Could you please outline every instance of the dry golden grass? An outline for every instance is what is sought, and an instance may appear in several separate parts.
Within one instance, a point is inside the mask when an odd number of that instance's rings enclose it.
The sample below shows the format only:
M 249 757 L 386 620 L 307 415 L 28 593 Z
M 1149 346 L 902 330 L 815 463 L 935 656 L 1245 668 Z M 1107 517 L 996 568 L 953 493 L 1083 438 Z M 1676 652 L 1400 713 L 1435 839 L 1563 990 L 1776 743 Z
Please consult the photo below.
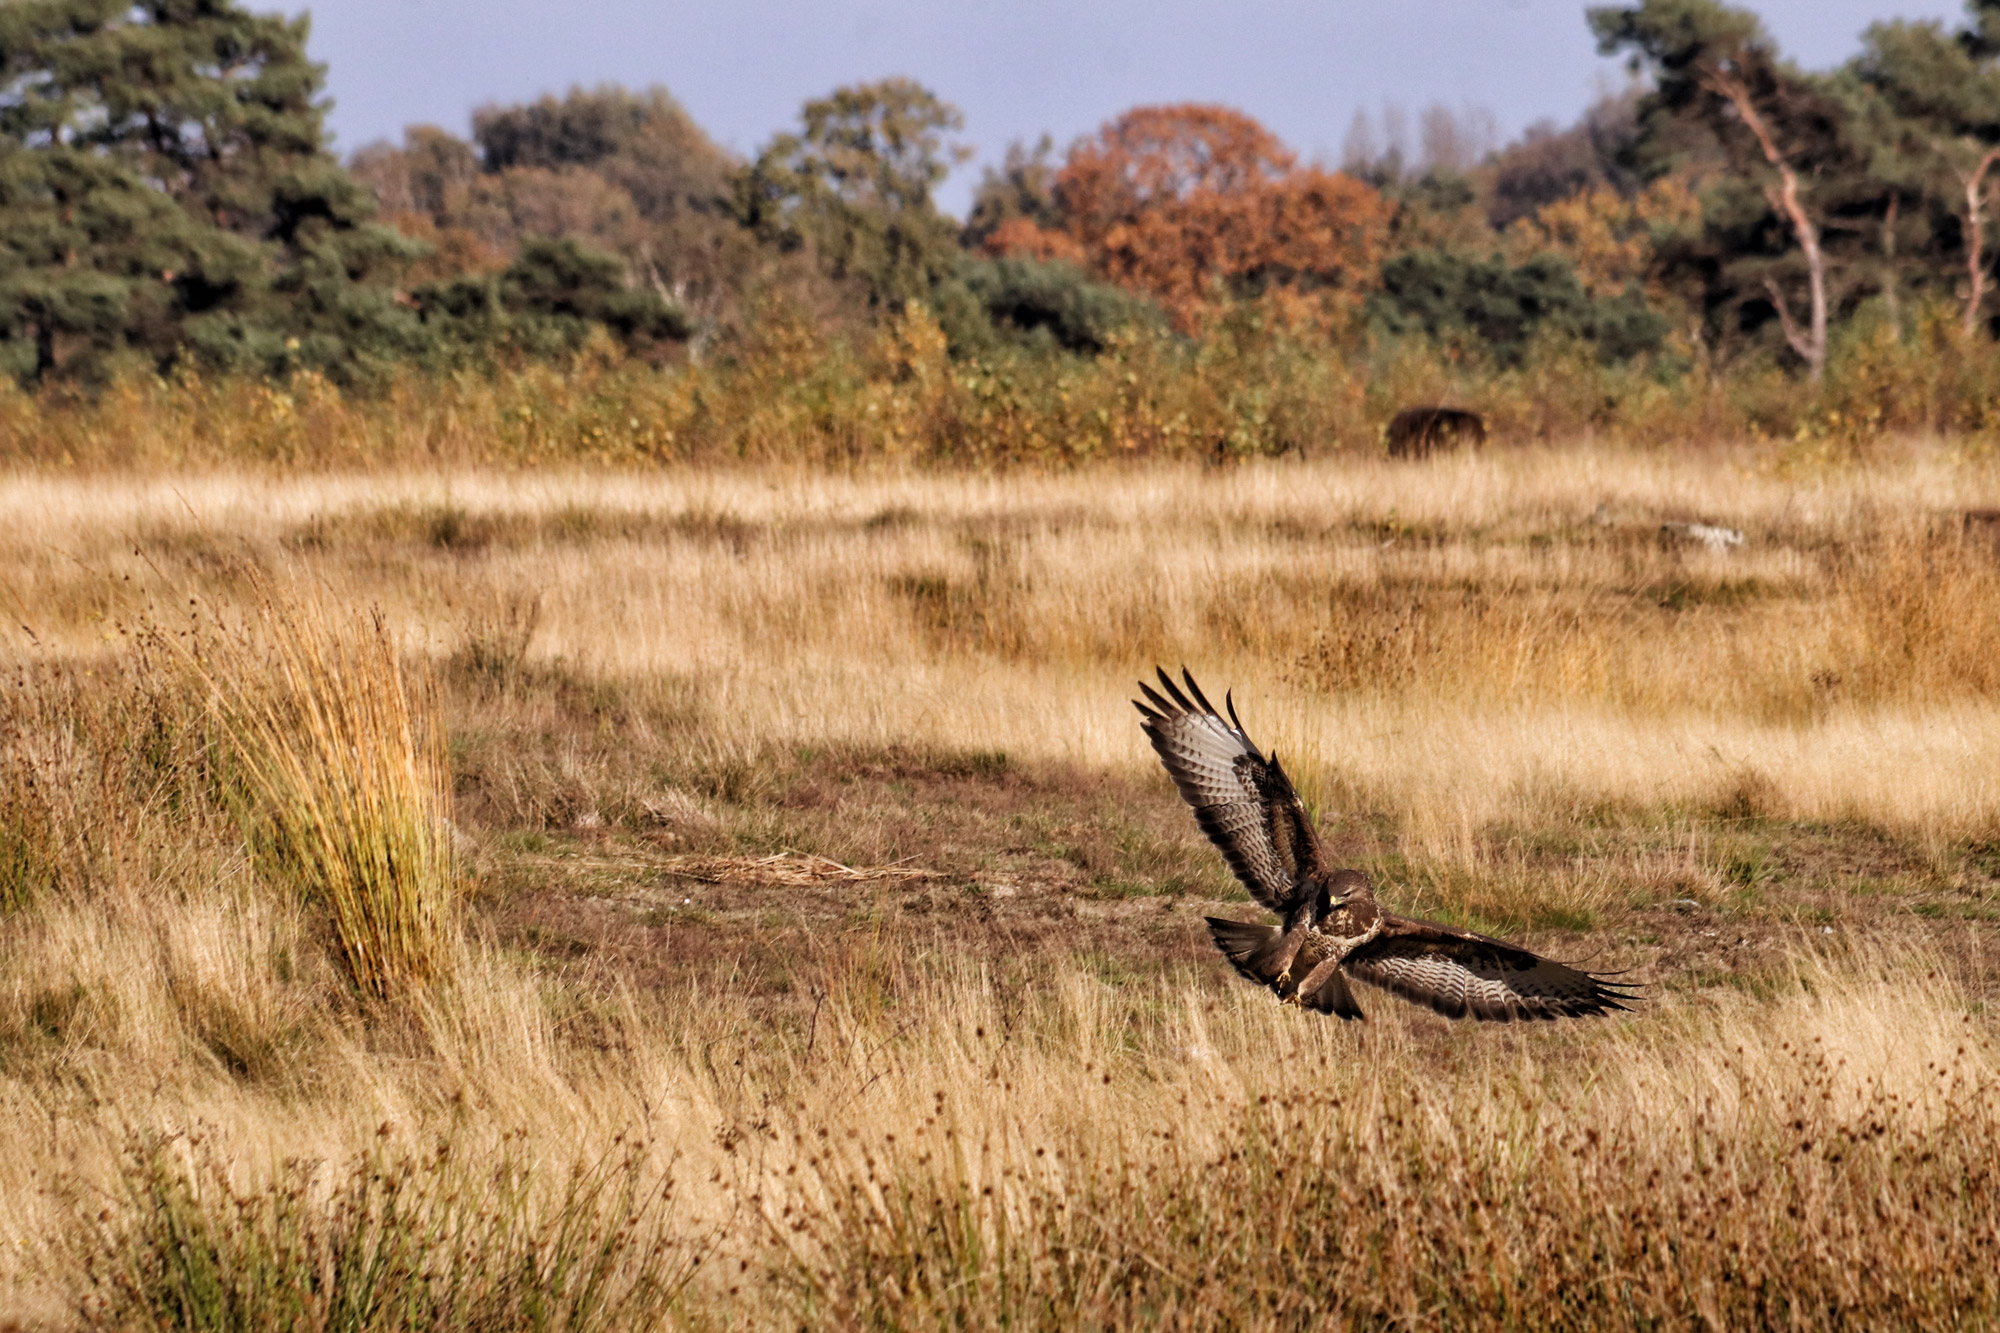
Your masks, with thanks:
M 727 1322 L 1068 1327 L 1138 1320 L 1225 1327 L 1416 1320 L 1593 1327 L 1692 1322 L 1953 1326 L 1994 1316 L 1996 1092 L 1991 1036 L 1951 990 L 1901 961 L 1832 972 L 1808 963 L 1772 996 L 1670 1001 L 1621 1024 L 1514 1032 L 1455 1030 L 1382 1006 L 1369 1030 L 1299 1022 L 1258 995 L 1163 981 L 1112 987 L 1076 967 L 1043 972 L 1010 989 L 973 973 L 834 986 L 809 1033 L 777 1034 L 731 996 L 599 1001 L 597 1040 L 580 1041 L 547 1011 L 560 986 L 498 967 L 426 1018 L 421 1060 L 391 1060 L 351 1033 L 314 1040 L 315 1096 L 211 1077 L 163 1088 L 134 1077 L 176 1067 L 159 1053 L 98 1070 L 88 1085 L 123 1113 L 114 1121 L 57 1083 L 9 1093 L 10 1133 L 29 1148 L 9 1166 L 6 1226 L 52 1307 L 71 1274 L 60 1241 L 76 1212 L 133 1207 L 219 1166 L 238 1195 L 293 1188 L 285 1162 L 359 1163 L 386 1134 L 395 1157 L 421 1161 L 441 1142 L 460 1160 L 533 1164 L 558 1201 L 571 1164 L 614 1160 L 632 1135 L 674 1186 L 644 1217 L 673 1240 L 668 1272 L 702 1260 L 679 1316 L 696 1327 Z M 158 1183 L 128 1202 L 131 1123 L 155 1135 L 195 1127 L 207 1152 Z M 210 1187 L 207 1226 L 225 1232 L 237 1206 Z
M 421 686 L 413 693 L 379 614 L 348 617 L 315 598 L 296 606 L 274 605 L 267 590 L 258 587 L 251 624 L 149 632 L 162 648 L 176 653 L 210 699 L 223 752 L 219 781 L 231 787 L 229 800 L 268 877 L 328 911 L 345 972 L 360 993 L 390 1000 L 449 976 L 459 954 L 459 885 L 449 819 L 449 778 L 442 737 Z
M 901 474 L 874 478 L 783 472 L 307 477 L 17 478 L 0 498 L 10 611 L 46 643 L 79 652 L 166 595 L 243 598 L 255 572 L 318 584 L 358 605 L 379 600 L 413 651 L 441 654 L 534 612 L 527 657 L 608 681 L 680 681 L 700 699 L 703 744 L 750 753 L 769 743 L 978 744 L 1014 755 L 1143 769 L 1151 760 L 1117 702 L 1152 661 L 1190 662 L 1212 683 L 1238 686 L 1261 733 L 1300 755 L 1309 776 L 1432 832 L 1538 812 L 1550 800 L 1694 802 L 1753 778 L 1774 812 L 1811 820 L 1858 817 L 1950 838 L 1994 827 L 2000 583 L 1990 529 L 1963 524 L 1965 511 L 2000 506 L 2000 468 L 1942 447 L 1917 446 L 1881 465 L 1788 477 L 1755 455 L 1542 451 L 1454 458 L 1424 469 L 1378 463 L 1004 476 Z M 1661 548 L 1659 523 L 1691 517 L 1741 527 L 1748 542 L 1728 555 Z
M 1805 470 L 1757 453 L 1491 452 L 1415 467 L 1363 462 L 1005 475 L 798 472 L 17 475 L 0 487 L 0 557 L 11 654 L 0 740 L 0 1135 L 0 1285 L 31 1324 L 335 1318 L 295 1294 L 366 1246 L 453 1227 L 508 1280 L 453 1298 L 458 1249 L 388 1266 L 401 1311 L 369 1326 L 516 1320 L 539 1283 L 575 1326 L 1305 1326 L 1975 1325 L 2000 1320 L 2000 1077 L 1988 1005 L 2000 798 L 2000 560 L 1978 510 L 2000 506 L 2000 468 L 1950 446 L 1916 441 L 1865 466 Z M 361 1000 L 323 909 L 252 854 L 215 775 L 217 737 L 198 691 L 127 632 L 187 614 L 241 616 L 265 599 L 382 610 L 409 671 L 434 680 L 476 895 L 458 974 L 391 1007 Z M 1161 781 L 1123 700 L 1154 660 L 1192 664 L 1302 776 L 1343 850 L 1379 872 L 1398 906 L 1532 931 L 1653 983 L 1638 1015 L 1522 1031 L 1452 1027 L 1378 998 L 1365 1028 L 1295 1015 L 1217 974 L 1193 919 L 1226 890 Z M 1729 553 L 1661 545 L 1660 523 L 1695 518 L 1746 532 Z M 398 1232 L 365 1180 L 379 1163 L 407 1184 Z M 565 1254 L 584 1286 L 522 1269 L 525 1253 Z M 174 1263 L 178 1235 L 201 1235 L 209 1268 Z M 278 1276 L 231 1288 L 216 1271 Z

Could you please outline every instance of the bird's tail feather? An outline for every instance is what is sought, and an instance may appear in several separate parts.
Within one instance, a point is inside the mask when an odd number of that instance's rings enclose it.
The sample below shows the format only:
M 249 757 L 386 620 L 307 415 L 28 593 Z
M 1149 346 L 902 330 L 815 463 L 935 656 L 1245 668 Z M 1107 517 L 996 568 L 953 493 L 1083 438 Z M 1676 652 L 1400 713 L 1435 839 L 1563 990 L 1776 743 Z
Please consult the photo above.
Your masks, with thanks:
M 1300 996 L 1303 1007 L 1335 1015 L 1345 1020 L 1364 1020 L 1365 1016 L 1355 999 L 1344 975 L 1336 969 L 1310 994 Z
M 1241 975 L 1285 998 L 1304 979 L 1295 977 L 1282 993 L 1275 984 L 1279 973 L 1278 957 L 1284 937 L 1280 929 L 1271 925 L 1241 922 L 1219 918 L 1205 918 L 1211 935 L 1217 947 Z M 1364 1018 L 1343 975 L 1336 969 L 1309 994 L 1298 997 L 1305 1007 L 1351 1020 Z
M 1261 985 L 1270 986 L 1280 970 L 1276 958 L 1283 937 L 1279 928 L 1266 924 L 1248 923 L 1219 918 L 1205 918 L 1211 934 L 1217 947 L 1241 975 Z

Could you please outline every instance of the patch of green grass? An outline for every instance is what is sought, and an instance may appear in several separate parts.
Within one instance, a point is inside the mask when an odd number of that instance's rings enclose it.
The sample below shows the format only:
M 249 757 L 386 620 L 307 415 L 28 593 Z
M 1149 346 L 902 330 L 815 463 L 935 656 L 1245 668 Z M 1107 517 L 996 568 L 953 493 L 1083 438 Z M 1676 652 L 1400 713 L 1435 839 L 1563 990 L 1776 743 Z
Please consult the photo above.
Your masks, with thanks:
M 1087 884 L 1091 897 L 1112 900 L 1180 894 L 1184 891 L 1181 881 L 1169 883 L 1160 880 L 1131 878 L 1117 874 L 1099 874 L 1091 877 Z
M 1748 917 L 1755 917 L 1762 914 L 1771 900 L 1767 883 L 1737 887 L 1716 904 L 1717 911 L 1726 914 Z
M 116 1205 L 79 1198 L 74 1240 L 88 1288 L 79 1313 L 86 1328 L 424 1330 L 453 1328 L 587 1331 L 654 1326 L 667 1317 L 702 1257 L 702 1245 L 677 1238 L 670 1227 L 672 1180 L 648 1165 L 643 1145 L 631 1144 L 545 1183 L 530 1164 L 505 1151 L 498 1160 L 465 1161 L 449 1138 L 422 1152 L 378 1144 L 330 1182 L 318 1162 L 290 1160 L 262 1183 L 238 1184 L 229 1154 L 207 1140 L 148 1135 L 127 1144 Z
M 1766 581 L 1754 578 L 1710 580 L 1674 579 L 1651 585 L 1640 590 L 1640 595 L 1662 609 L 1676 611 L 1708 606 L 1727 608 L 1741 606 L 1774 597 L 1777 592 Z
M 1715 854 L 1715 871 L 1726 884 L 1741 887 L 1755 887 L 1767 884 L 1778 878 L 1781 863 L 1771 843 L 1763 839 L 1735 837 L 1718 841 Z
M 693 926 L 702 927 L 714 925 L 719 920 L 714 914 L 701 908 L 679 905 L 660 905 L 648 909 L 638 917 L 641 924 L 654 928 L 673 926 Z
M 1528 912 L 1527 926 L 1534 929 L 1583 933 L 1596 928 L 1600 921 L 1599 913 L 1586 907 L 1571 904 L 1553 903 Z

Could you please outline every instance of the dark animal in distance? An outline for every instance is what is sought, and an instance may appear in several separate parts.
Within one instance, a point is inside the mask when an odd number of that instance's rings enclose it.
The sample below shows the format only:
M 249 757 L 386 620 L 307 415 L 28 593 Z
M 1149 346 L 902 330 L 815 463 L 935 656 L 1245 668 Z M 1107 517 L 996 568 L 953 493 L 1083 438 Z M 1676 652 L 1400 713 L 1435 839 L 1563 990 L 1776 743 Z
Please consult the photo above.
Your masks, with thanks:
M 1420 458 L 1468 444 L 1477 447 L 1485 445 L 1487 432 L 1483 418 L 1475 412 L 1438 406 L 1411 407 L 1398 413 L 1390 422 L 1387 433 L 1387 448 L 1390 456 L 1400 458 Z
M 1976 508 L 1963 511 L 1960 517 L 1962 529 L 1968 538 L 1982 542 L 1992 548 L 1996 554 L 2000 554 L 2000 509 L 1990 508 Z
M 1365 873 L 1328 865 L 1309 815 L 1274 755 L 1267 759 L 1244 733 L 1229 695 L 1225 721 L 1184 668 L 1185 690 L 1159 669 L 1161 693 L 1142 681 L 1141 724 L 1199 825 L 1256 901 L 1283 919 L 1280 927 L 1208 917 L 1212 940 L 1237 971 L 1289 1003 L 1354 1020 L 1364 1016 L 1348 984 L 1352 977 L 1451 1017 L 1505 1022 L 1598 1014 L 1627 1008 L 1633 987 L 1553 961 L 1506 942 L 1447 925 L 1395 915 L 1380 908 Z

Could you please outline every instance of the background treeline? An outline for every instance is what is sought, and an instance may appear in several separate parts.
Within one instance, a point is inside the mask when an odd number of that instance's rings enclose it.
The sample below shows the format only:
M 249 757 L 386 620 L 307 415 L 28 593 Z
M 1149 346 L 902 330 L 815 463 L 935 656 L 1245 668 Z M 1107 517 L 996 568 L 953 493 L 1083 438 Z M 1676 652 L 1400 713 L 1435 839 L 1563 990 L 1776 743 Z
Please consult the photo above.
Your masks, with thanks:
M 360 458 L 406 449 L 416 413 L 431 452 L 511 454 L 1043 457 L 1131 451 L 1237 454 L 1377 445 L 1385 416 L 1417 399 L 1481 407 L 1503 434 L 1756 435 L 1842 449 L 1889 428 L 1985 432 L 2000 404 L 1990 200 L 2000 154 L 2000 0 L 1971 0 L 1963 24 L 1877 23 L 1848 65 L 1813 73 L 1786 61 L 1752 14 L 1706 0 L 1650 0 L 1589 11 L 1602 50 L 1629 56 L 1635 80 L 1566 128 L 1543 123 L 1505 146 L 1476 112 L 1357 115 L 1339 171 L 1306 163 L 1240 111 L 1202 104 L 1135 108 L 1066 147 L 1015 144 L 985 176 L 963 223 L 938 210 L 933 191 L 965 154 L 958 111 L 918 83 L 897 79 L 835 90 L 744 162 L 719 149 L 666 91 L 603 87 L 475 113 L 470 140 L 427 126 L 338 162 L 326 150 L 321 69 L 305 59 L 305 21 L 249 14 L 226 0 L 14 0 L 0 7 L 0 352 L 4 449 L 16 457 L 238 450 Z

